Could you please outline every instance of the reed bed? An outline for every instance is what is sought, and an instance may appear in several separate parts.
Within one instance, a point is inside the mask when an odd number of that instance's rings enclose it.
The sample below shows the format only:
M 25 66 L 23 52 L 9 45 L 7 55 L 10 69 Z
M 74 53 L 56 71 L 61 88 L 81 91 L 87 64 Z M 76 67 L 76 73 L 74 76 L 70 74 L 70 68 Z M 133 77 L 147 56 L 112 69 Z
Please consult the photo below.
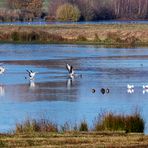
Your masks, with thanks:
M 34 26 L 13 26 L 15 25 L 7 26 L 0 26 L 0 41 L 3 42 L 8 42 L 29 43 L 53 43 L 84 44 L 93 44 L 112 45 L 124 45 L 124 46 L 128 45 L 133 46 L 144 45 L 148 45 L 148 25 L 144 24 L 128 24 L 130 25 L 125 24 L 119 25 L 115 24 L 101 25 L 78 25 L 69 24 L 65 25 L 56 25 Z
M 78 124 L 73 125 L 67 122 L 63 125 L 58 125 L 51 122 L 47 119 L 41 119 L 37 120 L 33 119 L 28 119 L 22 123 L 16 124 L 16 129 L 15 127 L 14 133 L 23 133 L 42 132 L 57 132 L 55 133 L 62 132 L 69 132 L 73 131 L 80 132 L 85 131 L 83 132 L 93 131 L 97 132 L 104 131 L 116 131 L 128 133 L 132 133 L 134 132 L 138 133 L 142 133 L 144 132 L 145 124 L 144 120 L 140 114 L 141 113 L 136 112 L 131 115 L 118 115 L 114 114 L 111 112 L 109 112 L 98 116 L 95 120 L 93 127 L 89 128 L 90 127 L 85 119 L 84 121 L 83 121 Z
M 145 123 L 143 119 L 140 114 L 141 113 L 136 112 L 131 115 L 116 115 L 111 112 L 110 112 L 108 113 L 107 113 L 100 118 L 100 117 L 97 119 L 94 125 L 94 130 L 97 131 L 122 131 L 127 132 L 125 133 L 132 132 L 143 133 L 144 131 L 144 127 Z

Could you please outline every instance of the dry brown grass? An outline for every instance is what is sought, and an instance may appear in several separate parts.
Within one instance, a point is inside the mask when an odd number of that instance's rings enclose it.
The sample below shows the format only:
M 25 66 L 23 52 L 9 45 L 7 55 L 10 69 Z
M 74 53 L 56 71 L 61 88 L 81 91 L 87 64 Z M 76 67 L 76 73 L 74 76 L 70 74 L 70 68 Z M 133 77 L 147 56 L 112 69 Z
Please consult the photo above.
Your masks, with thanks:
M 1 135 L 0 138 L 0 147 L 40 147 L 38 148 L 45 147 L 59 147 L 66 148 L 64 147 L 73 148 L 100 147 L 140 147 L 144 146 L 147 147 L 148 145 L 148 136 L 144 136 L 143 134 L 128 134 L 122 133 L 102 132 L 104 133 L 96 132 L 70 132 L 62 134 L 52 133 L 38 133 L 30 134 L 6 135 Z
M 37 35 L 37 38 L 35 38 L 35 41 L 40 42 L 44 41 L 45 42 L 62 42 L 75 43 L 80 42 L 84 43 L 88 43 L 115 44 L 148 44 L 148 25 L 146 24 L 127 24 L 117 25 L 119 24 L 113 25 L 82 25 L 69 24 L 65 25 L 56 25 L 36 26 L 0 26 L 0 33 L 1 31 L 0 37 L 0 41 L 6 41 L 10 42 L 13 41 L 11 37 L 11 33 L 18 32 L 19 34 L 24 33 L 28 34 L 33 33 Z M 82 39 L 83 36 L 83 41 Z M 97 36 L 97 41 L 96 39 Z

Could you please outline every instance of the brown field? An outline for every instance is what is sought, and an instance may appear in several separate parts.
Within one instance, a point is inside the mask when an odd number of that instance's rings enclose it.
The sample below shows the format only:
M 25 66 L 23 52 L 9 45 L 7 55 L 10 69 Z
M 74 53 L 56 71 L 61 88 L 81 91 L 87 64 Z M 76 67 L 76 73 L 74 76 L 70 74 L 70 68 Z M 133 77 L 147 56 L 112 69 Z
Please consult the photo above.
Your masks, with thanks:
M 12 134 L 4 135 L 0 135 L 0 147 L 15 147 L 15 148 L 19 147 L 23 147 L 42 148 L 47 148 L 45 147 L 54 148 L 58 147 L 63 148 L 83 148 L 110 147 L 110 148 L 117 147 L 148 147 L 148 136 L 144 136 L 143 134 L 127 134 L 120 132 L 121 133 L 105 132 L 102 133 L 98 132 L 68 132 L 66 133 L 40 133 L 20 134 L 16 135 L 18 134 L 10 135 Z
M 57 43 L 76 43 L 97 44 L 144 44 L 148 45 L 148 25 L 146 24 L 127 24 L 117 25 L 119 24 L 111 25 L 81 25 L 70 24 L 66 25 L 56 25 L 36 26 L 12 26 L 14 25 L 8 26 L 0 26 L 0 41 L 3 42 L 3 41 L 8 42 L 41 42 L 48 43 L 52 42 Z

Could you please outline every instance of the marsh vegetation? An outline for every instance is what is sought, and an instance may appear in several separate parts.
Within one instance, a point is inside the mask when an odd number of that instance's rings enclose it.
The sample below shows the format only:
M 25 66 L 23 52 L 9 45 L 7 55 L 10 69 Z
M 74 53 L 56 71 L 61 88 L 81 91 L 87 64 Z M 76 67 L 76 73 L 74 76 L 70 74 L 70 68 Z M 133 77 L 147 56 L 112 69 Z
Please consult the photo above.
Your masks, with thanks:
M 61 25 L 57 25 L 39 26 L 0 26 L 0 41 L 3 42 L 24 42 L 28 43 L 32 42 L 41 43 L 64 43 L 85 44 L 95 44 L 122 45 L 133 45 L 131 46 L 138 45 L 147 45 L 148 41 L 148 36 L 147 38 L 148 30 L 148 26 L 143 24 L 128 24 L 104 25 L 75 25 L 70 24 L 64 25 L 65 24 Z

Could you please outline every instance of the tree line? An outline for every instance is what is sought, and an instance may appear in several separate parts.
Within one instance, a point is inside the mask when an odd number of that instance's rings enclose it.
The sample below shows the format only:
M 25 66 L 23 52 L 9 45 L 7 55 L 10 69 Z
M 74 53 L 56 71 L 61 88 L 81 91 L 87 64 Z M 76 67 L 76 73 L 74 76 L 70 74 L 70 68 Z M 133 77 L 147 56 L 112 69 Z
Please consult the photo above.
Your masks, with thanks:
M 18 20 L 25 21 L 31 21 L 37 18 L 44 18 L 44 17 L 48 20 L 53 20 L 74 21 L 92 21 L 99 20 L 120 19 L 147 19 L 148 17 L 148 0 L 6 0 L 6 3 L 5 8 L 1 8 L 0 11 L 0 20 L 3 21 L 6 19 L 10 21 L 14 21 Z

